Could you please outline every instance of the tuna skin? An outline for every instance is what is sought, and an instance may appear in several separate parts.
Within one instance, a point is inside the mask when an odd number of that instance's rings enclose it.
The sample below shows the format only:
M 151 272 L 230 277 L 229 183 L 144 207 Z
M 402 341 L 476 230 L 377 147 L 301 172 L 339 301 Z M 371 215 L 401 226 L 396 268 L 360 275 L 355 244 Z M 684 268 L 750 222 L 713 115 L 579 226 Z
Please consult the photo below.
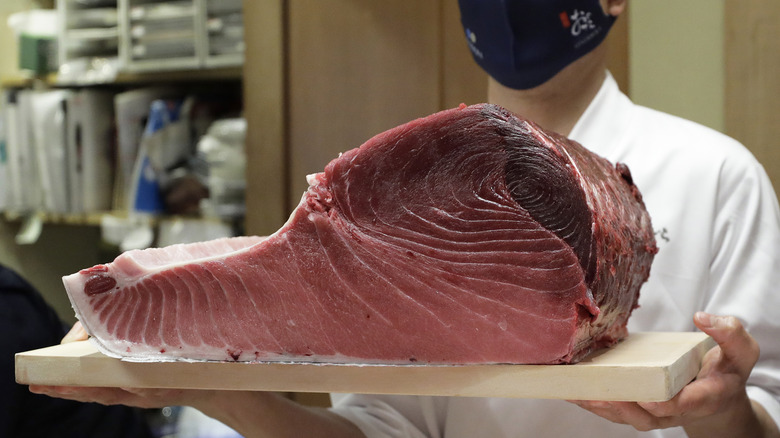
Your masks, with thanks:
M 103 352 L 130 360 L 284 361 L 393 364 L 568 363 L 580 360 L 595 348 L 613 344 L 627 335 L 626 323 L 637 302 L 640 286 L 646 281 L 656 249 L 650 219 L 625 167 L 616 167 L 565 138 L 547 132 L 497 106 L 484 104 L 443 111 L 386 131 L 330 162 L 322 173 L 308 176 L 310 186 L 286 224 L 270 237 L 242 237 L 122 253 L 114 262 L 80 271 L 62 279 L 77 315 Z

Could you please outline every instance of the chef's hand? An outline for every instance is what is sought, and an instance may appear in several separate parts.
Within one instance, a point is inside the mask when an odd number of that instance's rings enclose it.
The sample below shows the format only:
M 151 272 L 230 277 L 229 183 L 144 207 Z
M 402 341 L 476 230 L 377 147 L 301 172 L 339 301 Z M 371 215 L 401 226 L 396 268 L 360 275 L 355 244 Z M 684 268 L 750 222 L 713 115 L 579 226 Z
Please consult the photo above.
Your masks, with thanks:
M 204 401 L 211 395 L 209 391 L 187 391 L 181 390 L 157 389 L 112 388 L 29 385 L 30 392 L 84 402 L 95 402 L 107 405 L 114 405 L 119 404 L 144 408 L 159 408 L 174 405 L 192 404 Z M 88 336 L 81 323 L 77 321 L 62 340 L 61 344 L 86 340 Z
M 714 339 L 718 345 L 706 353 L 703 359 L 702 367 L 695 380 L 686 386 L 670 401 L 645 403 L 594 401 L 572 401 L 576 404 L 604 418 L 617 423 L 628 424 L 641 431 L 683 426 L 689 437 L 780 437 L 777 426 L 760 404 L 751 401 L 746 394 L 746 381 L 759 356 L 759 345 L 744 328 L 737 318 L 729 316 L 718 316 L 698 311 L 694 316 L 695 325 Z
M 118 388 L 51 386 L 30 385 L 30 391 L 55 397 L 85 402 L 95 402 L 107 405 L 119 404 L 144 408 L 159 408 L 167 406 L 190 406 L 226 424 L 247 438 L 259 437 L 304 436 L 311 438 L 323 438 L 337 436 L 347 438 L 366 438 L 356 426 L 341 416 L 330 412 L 323 408 L 303 406 L 277 393 L 257 391 L 230 391 Z M 88 335 L 78 321 L 63 339 L 62 343 L 86 340 Z

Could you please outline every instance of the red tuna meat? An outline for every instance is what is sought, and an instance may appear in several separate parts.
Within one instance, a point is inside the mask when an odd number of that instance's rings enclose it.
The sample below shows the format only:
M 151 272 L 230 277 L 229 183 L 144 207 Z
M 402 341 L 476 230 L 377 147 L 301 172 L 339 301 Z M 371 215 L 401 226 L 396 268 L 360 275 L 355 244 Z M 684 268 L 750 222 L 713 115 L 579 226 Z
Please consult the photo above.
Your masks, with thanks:
M 613 344 L 627 335 L 626 324 L 646 280 L 656 248 L 649 216 L 625 166 L 612 164 L 575 143 L 493 105 L 483 104 L 443 111 L 391 129 L 331 161 L 323 172 L 308 176 L 310 186 L 285 225 L 268 238 L 244 237 L 126 252 L 113 261 L 63 278 L 78 319 L 105 353 L 134 360 L 292 361 L 406 364 L 460 364 L 503 363 L 548 364 L 577 362 L 594 349 Z

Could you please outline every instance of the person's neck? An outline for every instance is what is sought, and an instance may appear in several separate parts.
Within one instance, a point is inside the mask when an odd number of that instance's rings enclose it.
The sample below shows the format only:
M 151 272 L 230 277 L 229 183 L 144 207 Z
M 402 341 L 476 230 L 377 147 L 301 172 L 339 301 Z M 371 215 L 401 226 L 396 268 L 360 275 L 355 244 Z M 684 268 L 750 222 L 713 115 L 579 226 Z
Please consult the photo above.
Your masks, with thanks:
M 533 121 L 546 129 L 568 136 L 573 128 L 601 87 L 606 74 L 605 48 L 604 44 L 571 64 L 545 83 L 532 89 L 518 90 L 506 87 L 489 77 L 488 92 L 488 102 L 502 106 L 520 116 Z

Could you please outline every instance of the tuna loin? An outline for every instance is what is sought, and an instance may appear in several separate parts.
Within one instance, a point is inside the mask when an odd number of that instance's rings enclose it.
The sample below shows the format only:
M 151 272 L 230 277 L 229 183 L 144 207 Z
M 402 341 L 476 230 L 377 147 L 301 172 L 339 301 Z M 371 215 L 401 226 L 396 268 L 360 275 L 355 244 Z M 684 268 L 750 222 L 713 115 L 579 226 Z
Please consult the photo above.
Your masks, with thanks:
M 555 363 L 577 362 L 593 349 L 612 344 L 627 335 L 626 323 L 637 302 L 640 287 L 647 279 L 656 247 L 648 214 L 625 166 L 613 165 L 563 137 L 549 133 L 499 107 L 485 104 L 452 109 L 410 122 L 380 134 L 329 163 L 323 172 L 308 176 L 310 186 L 285 225 L 268 238 L 244 237 L 126 252 L 111 263 L 88 268 L 63 279 L 78 318 L 104 352 L 131 360 L 301 361 L 398 364 Z

